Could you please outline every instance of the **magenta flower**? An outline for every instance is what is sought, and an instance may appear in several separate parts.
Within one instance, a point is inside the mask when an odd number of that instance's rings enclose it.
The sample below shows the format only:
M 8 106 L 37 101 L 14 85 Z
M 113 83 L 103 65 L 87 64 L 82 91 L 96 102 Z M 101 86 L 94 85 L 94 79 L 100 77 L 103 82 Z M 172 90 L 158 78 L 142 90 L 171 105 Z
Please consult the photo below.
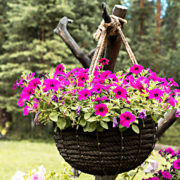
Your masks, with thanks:
M 175 169 L 180 169 L 180 159 L 176 159 L 178 160 L 173 161 L 173 165 Z
M 45 88 L 43 89 L 46 93 L 46 91 L 51 90 L 57 91 L 60 86 L 60 82 L 58 80 L 54 79 L 46 79 L 45 78 L 43 86 L 44 84 Z
M 109 78 L 109 77 L 111 73 L 112 72 L 108 70 L 103 72 L 100 74 L 100 78 L 102 79 L 106 79 Z
M 77 75 L 78 80 L 80 83 L 84 83 L 87 79 L 88 81 L 88 75 L 83 73 L 79 73 L 81 74 Z
M 116 75 L 115 74 L 111 74 L 110 73 L 109 78 L 113 80 L 111 81 L 118 82 L 118 79 Z
M 40 82 L 39 78 L 36 78 L 31 80 L 30 79 L 28 87 L 30 87 L 34 89 L 37 89 L 35 88 L 39 85 L 41 85 L 41 80 Z
M 179 118 L 180 116 L 180 109 L 177 109 L 175 116 L 177 118 Z
M 29 114 L 30 108 L 27 104 L 24 108 L 23 115 L 26 116 Z
M 95 85 L 92 90 L 92 91 L 97 93 L 101 93 L 101 92 L 103 89 L 104 85 L 99 84 L 95 84 Z
M 163 96 L 163 91 L 157 88 L 155 89 L 153 89 L 149 91 L 149 99 L 156 99 L 157 101 L 161 101 L 161 97 Z
M 59 64 L 55 69 L 55 74 L 61 74 L 64 70 L 65 69 L 63 65 L 61 64 Z
M 144 91 L 144 88 L 141 82 L 137 80 L 138 81 L 132 82 L 131 81 L 131 86 L 135 88 L 136 89 L 138 89 L 141 93 L 143 89 Z
M 106 104 L 97 104 L 99 105 L 95 105 L 94 107 L 96 111 L 95 110 L 95 115 L 99 115 L 103 117 L 108 113 L 108 108 Z
M 20 97 L 17 103 L 19 107 L 23 107 L 24 103 L 25 103 L 25 99 L 21 98 Z
M 88 96 L 89 98 L 91 95 L 91 91 L 85 88 L 85 89 L 82 90 L 78 92 L 79 96 L 79 100 L 86 100 Z
M 113 91 L 115 94 L 115 98 L 127 99 L 126 98 L 127 93 L 126 89 L 125 89 L 121 87 L 115 87 L 117 88 L 113 89 Z
M 150 71 L 150 76 L 149 74 L 148 79 L 154 80 L 155 82 L 157 79 L 157 74 L 154 72 Z
M 136 118 L 135 115 L 134 115 L 130 112 L 127 111 L 123 113 L 120 115 L 120 124 L 125 127 L 129 128 L 130 127 L 130 123 L 135 121 Z
M 173 78 L 168 78 L 168 79 L 173 86 L 179 87 L 178 83 L 175 82 Z
M 18 87 L 19 83 L 17 79 L 13 85 L 13 88 L 12 89 L 14 90 Z
M 175 104 L 179 102 L 175 99 L 176 98 L 170 97 L 167 102 L 172 106 L 175 107 Z
M 158 77 L 156 81 L 160 82 L 158 84 L 161 86 L 167 86 L 168 84 L 167 80 L 165 79 L 167 78 L 164 78 Z
M 166 179 L 171 179 L 172 177 L 172 175 L 167 171 L 161 171 L 162 176 Z
M 133 74 L 137 74 L 142 73 L 140 72 L 144 69 L 143 66 L 135 64 L 130 68 L 130 72 L 135 73 Z
M 146 84 L 149 85 L 149 79 L 143 76 L 140 77 L 136 80 L 142 83 L 142 84 Z
M 159 178 L 157 177 L 150 177 L 146 179 L 143 178 L 142 180 L 159 180 Z
M 33 95 L 35 93 L 33 88 L 29 87 L 25 87 L 20 95 L 20 98 L 24 99 L 28 101 L 29 100 L 31 95 Z
M 174 89 L 173 91 L 176 96 L 180 96 L 180 89 Z
M 110 99 L 105 96 L 101 97 L 103 98 L 97 97 L 91 101 L 95 102 L 94 101 L 100 102 L 103 101 L 108 101 Z
M 101 58 L 99 61 L 100 64 L 103 65 L 108 65 L 109 64 L 109 60 L 105 58 Z
M 168 147 L 170 148 L 166 148 L 164 151 L 165 153 L 170 154 L 173 156 L 175 155 L 175 152 L 172 148 Z
M 180 148 L 176 153 L 177 157 L 180 158 Z
M 127 76 L 123 81 L 123 84 L 126 84 L 124 85 L 128 84 L 132 82 L 134 82 L 135 79 L 134 78 L 132 75 Z

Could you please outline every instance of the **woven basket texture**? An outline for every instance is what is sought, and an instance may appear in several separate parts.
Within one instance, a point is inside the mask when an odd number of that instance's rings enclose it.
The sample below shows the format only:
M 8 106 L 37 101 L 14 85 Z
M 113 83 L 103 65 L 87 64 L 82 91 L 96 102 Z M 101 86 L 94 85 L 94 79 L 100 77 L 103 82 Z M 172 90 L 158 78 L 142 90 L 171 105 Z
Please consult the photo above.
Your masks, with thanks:
M 154 147 L 156 140 L 156 133 L 157 127 L 153 120 L 149 116 L 144 122 L 144 126 L 142 122 L 139 123 L 140 134 L 136 134 L 131 128 L 123 132 L 119 132 L 118 128 L 111 128 L 102 132 L 96 132 L 88 133 L 81 130 L 69 129 L 61 131 L 59 130 L 55 132 L 54 138 L 58 149 L 63 158 L 73 167 L 83 172 L 95 175 L 114 175 L 131 170 L 142 164 L 145 160 L 150 154 Z

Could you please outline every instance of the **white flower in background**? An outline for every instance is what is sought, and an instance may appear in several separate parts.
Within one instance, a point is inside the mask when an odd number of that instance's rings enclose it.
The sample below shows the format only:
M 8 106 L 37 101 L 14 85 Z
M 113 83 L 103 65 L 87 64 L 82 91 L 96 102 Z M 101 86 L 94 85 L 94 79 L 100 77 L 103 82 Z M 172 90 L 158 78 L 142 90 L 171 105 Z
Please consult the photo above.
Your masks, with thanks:
M 46 170 L 43 165 L 42 165 L 38 167 L 38 172 L 40 179 L 45 179 L 45 176 Z
M 42 165 L 38 167 L 38 171 L 34 171 L 31 177 L 31 180 L 45 180 L 45 176 L 46 170 L 43 165 Z
M 11 180 L 24 180 L 25 173 L 20 171 L 17 171 L 15 175 L 13 176 L 12 176 Z
M 149 160 L 146 161 L 149 163 L 146 169 L 145 168 L 145 173 L 154 173 L 158 168 L 158 162 L 157 162 L 154 160 L 149 159 Z

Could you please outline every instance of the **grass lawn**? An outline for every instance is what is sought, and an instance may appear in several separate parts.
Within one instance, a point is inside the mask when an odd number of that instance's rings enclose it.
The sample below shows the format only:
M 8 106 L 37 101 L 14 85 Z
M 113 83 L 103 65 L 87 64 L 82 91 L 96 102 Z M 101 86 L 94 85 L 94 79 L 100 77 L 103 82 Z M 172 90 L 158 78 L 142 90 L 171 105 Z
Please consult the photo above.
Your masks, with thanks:
M 0 179 L 3 180 L 10 180 L 17 170 L 25 172 L 29 171 L 29 170 L 38 168 L 38 166 L 42 165 L 49 171 L 56 170 L 54 171 L 58 172 L 63 169 L 63 165 L 64 161 L 62 157 L 59 154 L 59 153 L 56 148 L 55 143 L 51 143 L 26 141 L 0 141 Z M 79 178 L 76 179 L 79 180 L 93 180 L 94 178 L 93 176 L 86 174 L 82 173 Z M 157 152 L 154 158 L 157 162 L 162 162 L 162 158 L 159 156 Z M 145 176 L 141 172 L 140 176 L 136 177 L 135 180 L 140 180 Z M 121 178 L 118 176 L 117 180 Z

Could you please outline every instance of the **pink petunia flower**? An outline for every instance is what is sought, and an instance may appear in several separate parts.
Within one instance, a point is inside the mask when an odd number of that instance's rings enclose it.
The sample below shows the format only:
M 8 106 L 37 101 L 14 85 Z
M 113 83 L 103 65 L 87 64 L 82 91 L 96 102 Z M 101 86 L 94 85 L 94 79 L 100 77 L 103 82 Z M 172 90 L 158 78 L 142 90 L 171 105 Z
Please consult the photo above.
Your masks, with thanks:
M 121 87 L 115 87 L 117 88 L 113 89 L 113 91 L 115 94 L 115 98 L 126 99 L 127 92 L 126 89 L 125 89 Z
M 176 96 L 180 96 L 180 89 L 174 89 L 173 91 Z
M 109 78 L 109 75 L 111 75 L 111 71 L 107 70 L 108 71 L 105 71 L 100 74 L 100 78 L 105 79 Z
M 110 99 L 105 96 L 101 97 L 103 98 L 97 97 L 94 99 L 92 99 L 93 103 L 95 101 L 99 102 L 104 101 L 108 101 Z
M 77 75 L 78 81 L 84 83 L 87 79 L 88 81 L 88 75 L 83 73 L 81 73 Z
M 82 90 L 78 92 L 79 96 L 79 98 L 77 99 L 82 100 L 86 100 L 88 96 L 89 98 L 91 95 L 91 91 L 85 88 L 85 89 Z
M 23 115 L 26 116 L 28 115 L 30 111 L 30 108 L 27 104 L 24 108 Z
M 99 115 L 103 117 L 108 113 L 108 108 L 106 104 L 97 104 L 99 105 L 95 105 L 94 107 L 96 111 L 95 110 L 95 115 Z
M 46 87 L 42 90 L 45 91 L 52 90 L 57 91 L 60 86 L 60 82 L 58 80 L 54 79 L 45 79 L 44 82 L 45 83 L 42 85 Z
M 105 58 L 101 58 L 99 61 L 100 64 L 103 65 L 108 65 L 109 64 L 109 60 Z
M 172 148 L 168 147 L 170 148 L 166 148 L 164 151 L 165 153 L 170 154 L 173 156 L 175 155 L 175 152 Z
M 123 85 L 124 83 L 126 85 L 132 83 L 130 82 L 134 82 L 135 79 L 134 78 L 132 75 L 127 76 L 123 81 Z
M 140 72 L 144 69 L 143 66 L 135 64 L 130 68 L 130 72 L 135 73 L 133 74 L 137 74 L 142 73 Z
M 109 78 L 113 80 L 111 81 L 118 82 L 119 81 L 116 75 L 115 74 L 111 74 L 110 73 Z
M 161 171 L 162 176 L 166 179 L 171 179 L 172 177 L 172 175 L 167 171 Z
M 168 79 L 173 86 L 178 87 L 179 87 L 178 83 L 175 82 L 173 78 L 168 78 Z
M 179 102 L 175 99 L 176 98 L 170 97 L 167 102 L 172 106 L 175 107 L 175 104 Z
M 19 107 L 23 107 L 24 103 L 25 103 L 25 99 L 21 98 L 20 97 L 17 103 Z
M 35 88 L 39 85 L 41 85 L 41 80 L 40 82 L 39 78 L 36 78 L 31 80 L 30 79 L 28 87 L 30 87 L 34 89 L 37 89 Z
M 163 96 L 163 91 L 157 88 L 155 89 L 153 89 L 149 91 L 149 99 L 156 99 L 157 101 L 161 101 L 161 97 Z
M 125 127 L 129 128 L 130 127 L 130 123 L 135 121 L 136 118 L 135 115 L 134 115 L 130 112 L 127 111 L 123 113 L 120 115 L 120 124 Z
M 97 93 L 101 93 L 101 92 L 103 89 L 104 85 L 102 85 L 98 83 L 99 84 L 95 84 L 95 85 L 92 90 L 92 91 Z
M 65 67 L 61 64 L 59 64 L 55 69 L 55 74 L 60 74 L 64 71 Z
M 175 169 L 180 169 L 180 159 L 176 159 L 178 160 L 173 161 L 173 165 Z
M 20 93 L 20 98 L 23 99 L 27 100 L 27 101 L 31 98 L 29 97 L 35 93 L 35 92 L 33 88 L 31 87 L 25 87 L 22 91 L 21 95 Z

